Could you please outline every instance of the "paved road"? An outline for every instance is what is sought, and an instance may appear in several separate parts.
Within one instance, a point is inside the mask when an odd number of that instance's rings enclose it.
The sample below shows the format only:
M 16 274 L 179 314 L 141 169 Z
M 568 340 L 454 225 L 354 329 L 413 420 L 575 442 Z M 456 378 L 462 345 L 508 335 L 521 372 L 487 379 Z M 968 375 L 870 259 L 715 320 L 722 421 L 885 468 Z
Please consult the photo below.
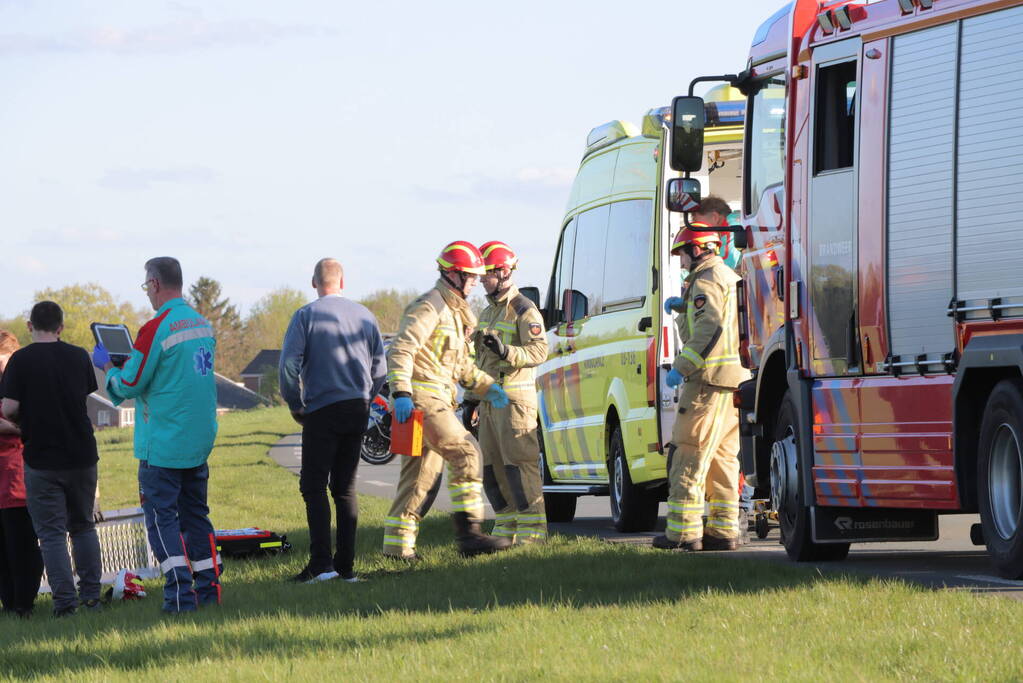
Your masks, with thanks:
M 970 525 L 979 520 L 976 515 L 948 515 L 940 517 L 940 538 L 937 542 L 875 543 L 854 545 L 847 560 L 840 563 L 825 563 L 818 565 L 822 571 L 850 571 L 884 577 L 899 578 L 934 587 L 944 587 L 999 595 L 1023 600 L 1023 581 L 1009 581 L 996 576 L 992 571 L 984 548 L 972 545 L 969 536 Z M 560 533 L 597 536 L 616 543 L 648 544 L 653 536 L 663 531 L 665 507 L 662 503 L 658 531 L 648 533 L 622 534 L 614 530 L 609 518 L 607 497 L 584 497 L 579 499 L 576 520 L 569 524 L 551 524 L 551 530 Z M 393 495 L 399 474 L 399 460 L 395 460 L 386 465 L 374 466 L 361 463 L 358 474 L 357 489 L 359 493 L 389 498 Z M 775 526 L 767 538 L 761 541 L 754 537 L 750 544 L 728 556 L 788 563 Z M 297 474 L 299 470 L 301 434 L 292 434 L 270 449 L 270 455 L 276 462 Z M 446 495 L 439 495 L 435 507 L 447 511 L 450 505 Z M 488 504 L 486 513 L 491 517 L 494 513 Z

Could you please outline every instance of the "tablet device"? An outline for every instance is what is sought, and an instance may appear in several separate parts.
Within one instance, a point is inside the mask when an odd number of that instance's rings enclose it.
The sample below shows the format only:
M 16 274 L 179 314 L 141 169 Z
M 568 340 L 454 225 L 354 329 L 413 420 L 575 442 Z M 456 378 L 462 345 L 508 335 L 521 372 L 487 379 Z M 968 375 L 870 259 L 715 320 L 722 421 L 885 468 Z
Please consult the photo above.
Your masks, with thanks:
M 102 343 L 108 352 L 112 363 L 120 368 L 129 357 L 133 349 L 133 342 L 127 327 L 121 324 L 92 323 L 90 327 L 97 342 Z

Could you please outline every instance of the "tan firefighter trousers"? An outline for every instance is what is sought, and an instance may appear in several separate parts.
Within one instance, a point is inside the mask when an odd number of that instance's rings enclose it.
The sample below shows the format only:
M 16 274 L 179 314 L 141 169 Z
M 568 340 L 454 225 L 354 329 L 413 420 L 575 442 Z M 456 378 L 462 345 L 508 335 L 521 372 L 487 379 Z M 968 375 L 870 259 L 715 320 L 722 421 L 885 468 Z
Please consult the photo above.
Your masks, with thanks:
M 709 512 L 706 531 L 707 535 L 723 538 L 736 538 L 738 534 L 738 512 L 739 446 L 738 413 L 733 404 L 733 391 L 696 383 L 687 383 L 681 392 L 680 409 L 673 428 L 672 444 L 676 447 L 669 461 L 669 490 L 666 535 L 669 540 L 690 542 L 704 537 L 703 516 L 705 499 L 709 502 Z
M 508 538 L 519 545 L 546 541 L 547 529 L 542 487 L 542 477 L 539 468 L 539 448 L 537 434 L 537 408 L 531 404 L 512 400 L 506 408 L 494 408 L 488 402 L 480 405 L 479 431 L 481 448 L 483 452 L 483 480 L 485 490 L 497 517 L 492 535 Z
M 479 447 L 477 442 L 457 418 L 450 402 L 439 397 L 417 396 L 414 400 L 416 408 L 423 411 L 423 455 L 416 457 L 403 457 L 397 492 L 385 522 L 383 553 L 389 555 L 407 557 L 414 555 L 419 523 L 432 502 L 439 486 L 443 460 L 448 462 L 448 490 L 454 512 L 466 512 L 472 522 L 482 522 L 484 517 Z

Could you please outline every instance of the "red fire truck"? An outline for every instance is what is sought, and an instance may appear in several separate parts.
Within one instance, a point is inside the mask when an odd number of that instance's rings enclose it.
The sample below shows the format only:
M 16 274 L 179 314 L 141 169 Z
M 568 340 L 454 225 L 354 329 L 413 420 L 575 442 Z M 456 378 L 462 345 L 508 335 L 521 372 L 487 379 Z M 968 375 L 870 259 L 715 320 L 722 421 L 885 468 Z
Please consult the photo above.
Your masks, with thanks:
M 844 559 L 852 542 L 936 539 L 938 514 L 980 512 L 981 522 L 972 535 L 986 545 L 998 573 L 1009 578 L 1023 577 L 1023 239 L 1014 226 L 1015 206 L 1023 207 L 1023 116 L 1014 106 L 1023 96 L 1013 82 L 1023 71 L 1023 0 L 882 0 L 871 2 L 797 0 L 766 20 L 756 34 L 744 72 L 694 81 L 728 80 L 747 96 L 743 181 L 743 218 L 736 242 L 745 242 L 740 320 L 744 360 L 755 376 L 735 393 L 742 426 L 741 458 L 748 477 L 778 512 L 784 546 L 793 560 Z M 701 162 L 703 103 L 690 95 L 674 101 L 670 165 L 688 176 Z M 668 208 L 681 191 L 699 192 L 697 181 L 686 177 L 669 181 Z

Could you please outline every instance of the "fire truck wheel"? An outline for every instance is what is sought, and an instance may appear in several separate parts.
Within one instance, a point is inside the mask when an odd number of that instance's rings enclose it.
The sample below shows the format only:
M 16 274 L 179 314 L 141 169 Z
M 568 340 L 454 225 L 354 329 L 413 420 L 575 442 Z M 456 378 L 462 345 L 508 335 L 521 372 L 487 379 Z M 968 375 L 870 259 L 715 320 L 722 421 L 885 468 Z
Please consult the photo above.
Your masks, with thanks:
M 545 515 L 548 523 L 571 523 L 575 518 L 578 496 L 574 494 L 544 492 L 544 499 Z M 548 486 L 554 483 L 546 462 L 542 427 L 538 424 L 537 431 L 539 447 L 539 464 L 543 485 Z
M 846 558 L 849 551 L 849 543 L 829 544 L 814 543 L 812 539 L 810 509 L 802 500 L 802 478 L 808 475 L 799 466 L 797 409 L 788 391 L 782 402 L 775 427 L 775 442 L 772 447 L 772 501 L 776 501 L 782 542 L 790 559 L 797 562 L 818 561 L 838 561 Z M 776 466 L 776 453 L 778 459 L 789 462 L 789 467 Z M 794 472 L 795 476 L 785 475 Z
M 978 498 L 984 539 L 993 563 L 1000 576 L 1011 579 L 1023 578 L 1023 379 L 1007 379 L 997 383 L 987 402 L 981 425 L 978 453 Z
M 621 532 L 638 532 L 651 530 L 656 526 L 659 501 L 656 496 L 642 487 L 633 484 L 629 470 L 620 426 L 615 425 L 611 436 L 608 469 L 610 476 L 610 502 L 613 522 L 616 529 Z

